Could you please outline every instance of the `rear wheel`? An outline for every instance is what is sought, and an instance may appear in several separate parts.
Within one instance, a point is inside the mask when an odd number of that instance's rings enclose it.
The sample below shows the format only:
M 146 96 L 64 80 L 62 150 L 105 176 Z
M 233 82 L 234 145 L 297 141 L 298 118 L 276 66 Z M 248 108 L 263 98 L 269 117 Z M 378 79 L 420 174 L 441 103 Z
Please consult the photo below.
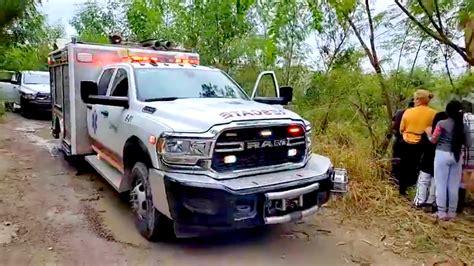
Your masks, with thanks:
M 148 177 L 149 175 L 148 167 L 142 162 L 137 162 L 134 166 L 131 173 L 132 179 L 132 188 L 130 192 L 130 199 L 133 210 L 135 214 L 136 225 L 141 235 L 151 241 L 159 241 L 168 240 L 174 237 L 174 230 L 172 221 L 158 211 L 155 207 L 153 203 L 151 188 Z

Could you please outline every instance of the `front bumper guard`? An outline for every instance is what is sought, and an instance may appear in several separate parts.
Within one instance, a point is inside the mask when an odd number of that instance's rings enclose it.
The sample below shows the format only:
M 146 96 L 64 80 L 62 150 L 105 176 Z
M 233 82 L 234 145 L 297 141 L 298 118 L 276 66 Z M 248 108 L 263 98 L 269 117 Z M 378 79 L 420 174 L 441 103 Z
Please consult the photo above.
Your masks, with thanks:
M 303 195 L 307 194 L 319 189 L 319 183 L 315 183 L 304 187 L 290 190 L 279 192 L 270 192 L 265 194 L 267 201 L 276 200 L 281 200 L 281 204 L 280 208 L 284 211 L 286 210 L 286 203 L 288 199 L 298 198 L 298 204 L 303 205 Z M 265 224 L 276 224 L 283 223 L 300 220 L 315 213 L 319 210 L 319 206 L 316 205 L 305 210 L 300 211 L 296 211 L 291 213 L 279 216 L 275 216 L 265 217 L 264 220 Z
M 303 195 L 307 194 L 319 189 L 319 183 L 315 183 L 304 187 L 285 191 L 264 193 L 267 201 L 280 200 L 280 209 L 285 211 L 287 207 L 287 200 L 298 198 L 297 202 L 301 208 L 303 205 Z M 264 217 L 265 224 L 276 224 L 285 223 L 293 221 L 297 221 L 314 214 L 321 208 L 317 205 L 307 208 L 308 209 L 293 212 L 285 215 Z M 330 178 L 332 183 L 332 187 L 331 192 L 336 193 L 346 193 L 348 190 L 349 177 L 346 169 L 340 168 L 334 168 L 330 174 Z

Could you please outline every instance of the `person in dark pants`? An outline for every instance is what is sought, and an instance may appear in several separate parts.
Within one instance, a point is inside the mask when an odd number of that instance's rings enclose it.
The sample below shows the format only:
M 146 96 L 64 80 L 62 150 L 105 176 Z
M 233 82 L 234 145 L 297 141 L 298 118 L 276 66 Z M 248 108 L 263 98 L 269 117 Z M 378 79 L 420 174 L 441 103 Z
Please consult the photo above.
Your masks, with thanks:
M 415 100 L 411 99 L 406 109 L 398 110 L 392 119 L 392 132 L 394 136 L 394 142 L 392 148 L 392 176 L 398 184 L 400 175 L 400 160 L 401 148 L 403 141 L 402 135 L 400 132 L 400 125 L 404 112 L 408 109 L 414 107 L 414 101 Z
M 400 170 L 399 191 L 400 195 L 406 195 L 408 188 L 416 184 L 417 180 L 420 163 L 423 152 L 423 144 L 421 140 L 426 128 L 431 127 L 436 111 L 428 106 L 429 102 L 433 98 L 433 94 L 426 90 L 417 90 L 414 95 L 415 107 L 406 110 L 403 115 L 400 125 L 400 132 L 402 135 L 403 141 L 401 145 L 400 164 Z

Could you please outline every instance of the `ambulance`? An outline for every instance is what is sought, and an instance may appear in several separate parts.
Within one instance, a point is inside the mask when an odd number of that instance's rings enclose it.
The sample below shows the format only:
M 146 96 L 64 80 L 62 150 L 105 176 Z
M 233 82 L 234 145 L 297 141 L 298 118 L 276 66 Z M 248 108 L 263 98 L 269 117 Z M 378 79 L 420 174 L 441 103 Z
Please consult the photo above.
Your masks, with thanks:
M 347 192 L 348 174 L 344 169 L 335 169 L 327 157 L 312 153 L 311 141 L 311 124 L 292 111 L 284 108 L 292 99 L 292 87 L 279 86 L 274 72 L 264 71 L 258 76 L 253 93 L 249 96 L 240 85 L 224 72 L 213 67 L 201 66 L 198 53 L 172 46 L 169 42 L 149 41 L 141 43 L 104 45 L 83 43 L 73 40 L 62 48 L 49 54 L 51 87 L 53 102 L 52 135 L 61 140 L 61 147 L 66 156 L 84 158 L 118 192 L 129 196 L 139 233 L 152 242 L 176 237 L 183 238 L 196 237 L 230 230 L 292 222 L 314 215 L 330 197 L 331 192 Z M 263 77 L 271 78 L 274 85 L 274 97 L 259 97 L 258 86 Z

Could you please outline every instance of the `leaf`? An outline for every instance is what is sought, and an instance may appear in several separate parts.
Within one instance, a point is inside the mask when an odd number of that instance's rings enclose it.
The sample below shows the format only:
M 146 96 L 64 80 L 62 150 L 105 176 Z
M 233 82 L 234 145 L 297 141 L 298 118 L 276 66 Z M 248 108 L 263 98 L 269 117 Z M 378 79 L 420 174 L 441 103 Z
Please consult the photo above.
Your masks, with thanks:
M 439 1 L 437 0 L 420 0 L 422 4 L 425 8 L 428 13 L 428 15 L 432 16 L 434 11 L 435 11 L 435 5 L 434 1 Z

